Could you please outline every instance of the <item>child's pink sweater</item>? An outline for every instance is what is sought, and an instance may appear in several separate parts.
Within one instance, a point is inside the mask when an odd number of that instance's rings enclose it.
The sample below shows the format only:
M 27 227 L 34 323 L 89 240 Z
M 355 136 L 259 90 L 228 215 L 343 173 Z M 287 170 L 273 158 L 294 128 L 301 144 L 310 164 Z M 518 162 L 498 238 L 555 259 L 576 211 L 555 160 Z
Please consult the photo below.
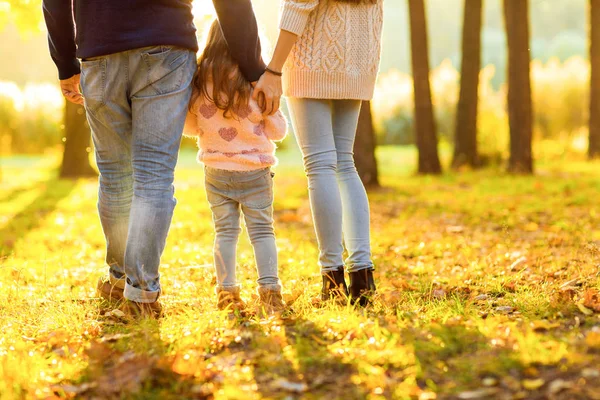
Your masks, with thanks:
M 275 153 L 276 146 L 274 142 L 285 138 L 287 130 L 287 122 L 280 110 L 272 116 L 263 116 L 257 103 L 251 98 L 248 105 L 239 109 L 231 111 L 229 117 L 225 119 L 223 110 L 218 109 L 214 103 L 202 96 L 198 96 L 187 115 L 184 131 L 184 135 L 197 137 L 199 146 L 198 161 L 212 168 L 239 171 L 247 171 L 265 168 L 277 164 Z

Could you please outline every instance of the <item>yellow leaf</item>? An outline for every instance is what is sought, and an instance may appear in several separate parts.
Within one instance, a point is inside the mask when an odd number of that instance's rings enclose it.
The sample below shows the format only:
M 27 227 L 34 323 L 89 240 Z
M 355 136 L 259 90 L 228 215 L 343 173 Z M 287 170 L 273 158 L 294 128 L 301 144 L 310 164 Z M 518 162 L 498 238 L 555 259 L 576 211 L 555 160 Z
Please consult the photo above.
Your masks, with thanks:
M 524 231 L 532 232 L 536 231 L 539 229 L 539 225 L 538 224 L 534 222 L 529 222 L 531 223 L 526 224 L 524 228 L 526 230 Z
M 539 378 L 537 379 L 526 379 L 522 381 L 522 385 L 524 389 L 529 390 L 531 391 L 536 390 L 543 386 L 545 383 L 544 379 Z
M 578 302 L 580 303 L 577 303 L 577 306 L 582 313 L 589 316 L 589 315 L 593 315 L 593 311 L 585 307 L 582 302 Z

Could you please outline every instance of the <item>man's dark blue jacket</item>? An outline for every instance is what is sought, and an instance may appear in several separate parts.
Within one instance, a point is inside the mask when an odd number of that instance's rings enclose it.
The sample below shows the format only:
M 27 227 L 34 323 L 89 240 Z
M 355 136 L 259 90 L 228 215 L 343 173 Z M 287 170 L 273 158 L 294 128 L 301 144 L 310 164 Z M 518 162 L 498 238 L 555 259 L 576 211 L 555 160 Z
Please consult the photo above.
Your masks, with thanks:
M 125 51 L 148 46 L 173 45 L 198 51 L 195 27 L 193 23 L 191 0 L 43 0 L 43 10 L 49 34 L 50 53 L 59 71 L 59 79 L 66 79 L 81 72 L 78 58 L 82 59 Z M 261 57 L 261 49 L 256 20 L 250 0 L 213 0 L 222 29 L 231 51 L 245 77 L 250 81 L 256 81 L 266 69 Z

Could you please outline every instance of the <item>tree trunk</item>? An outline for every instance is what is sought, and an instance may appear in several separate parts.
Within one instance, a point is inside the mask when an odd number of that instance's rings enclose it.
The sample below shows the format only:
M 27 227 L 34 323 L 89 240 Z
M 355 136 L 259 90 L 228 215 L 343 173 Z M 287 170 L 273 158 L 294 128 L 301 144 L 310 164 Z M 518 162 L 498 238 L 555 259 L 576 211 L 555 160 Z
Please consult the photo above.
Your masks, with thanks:
M 588 153 L 590 159 L 596 158 L 600 157 L 600 0 L 590 0 L 590 57 L 591 67 L 590 100 L 589 142 Z
M 504 9 L 508 49 L 508 108 L 510 131 L 510 150 L 509 171 L 515 173 L 533 173 L 532 144 L 532 120 L 533 112 L 531 90 L 530 69 L 529 34 L 529 13 L 528 0 L 504 0 Z
M 354 145 L 354 158 L 359 175 L 363 183 L 367 187 L 379 187 L 377 159 L 375 154 L 376 144 L 376 140 L 371 111 L 371 106 L 369 101 L 363 101 L 361 109 L 358 124 L 356 138 Z
M 410 19 L 412 65 L 414 85 L 415 119 L 416 138 L 419 155 L 419 173 L 426 174 L 441 174 L 441 168 L 437 148 L 437 139 L 436 126 L 433 113 L 429 75 L 429 60 L 427 34 L 427 25 L 425 11 L 424 0 L 408 0 Z
M 89 153 L 91 133 L 87 121 L 84 107 L 67 101 L 64 115 L 65 135 L 66 139 L 64 149 L 62 164 L 60 170 L 60 178 L 66 178 L 85 177 L 97 175 L 96 171 L 92 168 L 89 162 Z
M 481 66 L 481 36 L 483 0 L 464 0 L 464 18 L 462 44 L 461 78 L 459 99 L 456 120 L 454 153 L 452 165 L 454 169 L 467 165 L 471 167 L 479 167 L 479 159 L 477 145 L 477 122 L 479 77 Z

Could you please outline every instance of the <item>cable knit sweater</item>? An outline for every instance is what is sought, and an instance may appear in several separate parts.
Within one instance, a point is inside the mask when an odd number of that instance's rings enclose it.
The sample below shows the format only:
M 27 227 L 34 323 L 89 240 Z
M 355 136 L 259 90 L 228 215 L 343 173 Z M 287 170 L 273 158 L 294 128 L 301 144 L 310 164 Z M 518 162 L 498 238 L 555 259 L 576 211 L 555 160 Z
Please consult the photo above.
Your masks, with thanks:
M 363 3 L 358 5 L 328 0 L 283 0 L 280 23 L 280 29 L 297 34 L 299 37 L 285 65 L 283 78 L 284 94 L 291 97 L 307 98 L 368 100 L 372 98 L 379 67 L 381 48 L 381 37 L 383 22 L 383 0 L 379 0 L 376 4 Z
M 275 154 L 276 144 L 273 142 L 283 140 L 287 131 L 287 122 L 280 110 L 273 116 L 264 117 L 258 105 L 251 98 L 247 106 L 234 110 L 235 115 L 225 118 L 223 110 L 218 109 L 216 105 L 202 96 L 198 96 L 187 115 L 184 130 L 186 136 L 197 137 L 199 146 L 198 161 L 212 168 L 237 171 L 250 171 L 277 165 Z M 209 86 L 209 93 L 213 91 Z

